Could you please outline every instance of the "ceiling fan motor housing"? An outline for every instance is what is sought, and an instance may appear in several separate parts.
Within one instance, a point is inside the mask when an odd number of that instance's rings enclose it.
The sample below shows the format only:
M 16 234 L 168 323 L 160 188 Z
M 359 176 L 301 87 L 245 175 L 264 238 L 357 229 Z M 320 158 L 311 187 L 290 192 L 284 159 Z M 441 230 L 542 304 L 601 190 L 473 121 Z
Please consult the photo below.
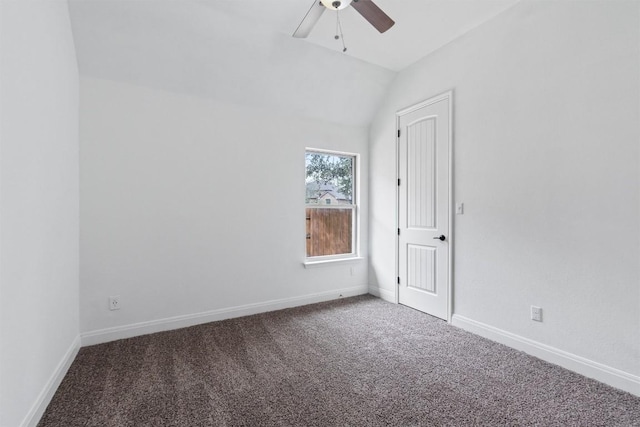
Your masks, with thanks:
M 347 7 L 351 4 L 352 0 L 320 0 L 321 3 L 327 8 L 331 10 L 341 10 Z

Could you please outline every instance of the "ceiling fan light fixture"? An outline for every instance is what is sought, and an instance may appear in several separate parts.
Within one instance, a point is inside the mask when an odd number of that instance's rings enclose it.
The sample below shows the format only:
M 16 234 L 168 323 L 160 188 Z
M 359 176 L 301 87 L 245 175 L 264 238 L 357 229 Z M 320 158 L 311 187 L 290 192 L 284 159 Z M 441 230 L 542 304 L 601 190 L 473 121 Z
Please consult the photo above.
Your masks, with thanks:
M 334 10 L 341 10 L 346 8 L 347 7 L 351 4 L 352 0 L 320 0 L 320 1 L 327 9 Z
M 293 37 L 300 38 L 306 38 L 323 13 L 328 9 L 336 12 L 339 27 L 339 11 L 351 6 L 367 21 L 379 32 L 383 33 L 390 29 L 395 23 L 390 17 L 375 4 L 373 0 L 313 0 L 311 7 L 293 34 Z

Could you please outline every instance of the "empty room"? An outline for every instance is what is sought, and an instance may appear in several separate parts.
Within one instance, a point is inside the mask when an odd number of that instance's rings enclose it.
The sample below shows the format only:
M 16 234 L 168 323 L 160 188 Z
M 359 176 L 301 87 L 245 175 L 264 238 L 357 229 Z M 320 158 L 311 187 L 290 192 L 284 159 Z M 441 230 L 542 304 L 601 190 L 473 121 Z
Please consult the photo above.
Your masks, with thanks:
M 157 426 L 640 426 L 640 0 L 0 0 L 0 427 Z

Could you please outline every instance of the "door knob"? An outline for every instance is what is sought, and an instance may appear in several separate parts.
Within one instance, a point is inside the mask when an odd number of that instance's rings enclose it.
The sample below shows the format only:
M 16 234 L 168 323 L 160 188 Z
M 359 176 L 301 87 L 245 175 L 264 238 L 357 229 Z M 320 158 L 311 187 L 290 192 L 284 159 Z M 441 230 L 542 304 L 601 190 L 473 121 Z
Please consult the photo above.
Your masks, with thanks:
M 441 241 L 445 241 L 446 237 L 443 235 L 441 235 L 437 237 L 433 237 L 433 239 L 436 239 Z

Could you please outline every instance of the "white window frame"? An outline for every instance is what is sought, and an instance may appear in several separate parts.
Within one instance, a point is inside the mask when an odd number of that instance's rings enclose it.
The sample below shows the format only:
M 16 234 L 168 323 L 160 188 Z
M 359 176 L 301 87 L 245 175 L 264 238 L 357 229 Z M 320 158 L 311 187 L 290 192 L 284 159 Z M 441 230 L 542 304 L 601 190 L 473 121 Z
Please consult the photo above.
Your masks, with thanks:
M 306 154 L 313 153 L 349 157 L 353 157 L 353 166 L 352 175 L 353 189 L 352 202 L 350 205 L 344 204 L 311 204 L 305 203 L 305 213 L 307 208 L 326 209 L 345 209 L 350 207 L 352 211 L 352 232 L 351 253 L 308 257 L 306 253 L 306 241 L 305 239 L 304 258 L 304 264 L 306 267 L 344 261 L 348 261 L 359 260 L 359 235 L 360 219 L 359 214 L 360 192 L 360 181 L 359 177 L 360 163 L 360 155 L 356 153 L 305 147 L 305 182 L 306 180 Z M 306 239 L 306 223 L 305 226 L 305 233 L 303 234 Z

